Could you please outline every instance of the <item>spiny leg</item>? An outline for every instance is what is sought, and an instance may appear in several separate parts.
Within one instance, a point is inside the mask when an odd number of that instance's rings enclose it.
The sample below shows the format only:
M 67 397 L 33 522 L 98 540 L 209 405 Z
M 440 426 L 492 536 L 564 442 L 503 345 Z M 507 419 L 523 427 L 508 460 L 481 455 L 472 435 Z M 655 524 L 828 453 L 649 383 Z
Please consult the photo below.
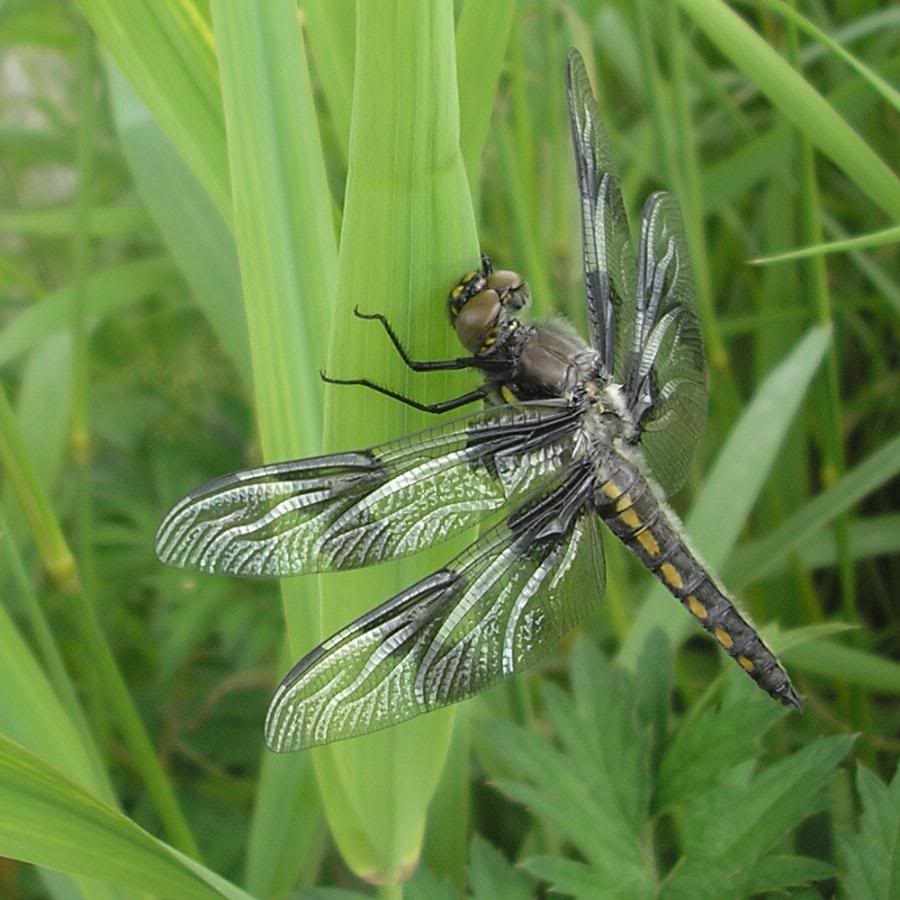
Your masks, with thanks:
M 486 389 L 481 387 L 457 397 L 431 404 L 425 404 L 366 379 L 356 379 L 348 380 L 331 378 L 324 371 L 320 371 L 320 376 L 326 383 L 338 385 L 354 385 L 361 386 L 398 401 L 410 407 L 420 411 L 435 414 L 439 414 L 453 410 L 468 404 L 484 399 L 487 395 Z
M 465 357 L 446 360 L 428 361 L 417 361 L 413 360 L 385 316 L 380 313 L 362 313 L 357 306 L 354 310 L 354 315 L 358 318 L 363 320 L 380 322 L 392 343 L 406 365 L 412 370 L 418 372 L 451 370 L 478 367 L 479 361 L 474 357 Z

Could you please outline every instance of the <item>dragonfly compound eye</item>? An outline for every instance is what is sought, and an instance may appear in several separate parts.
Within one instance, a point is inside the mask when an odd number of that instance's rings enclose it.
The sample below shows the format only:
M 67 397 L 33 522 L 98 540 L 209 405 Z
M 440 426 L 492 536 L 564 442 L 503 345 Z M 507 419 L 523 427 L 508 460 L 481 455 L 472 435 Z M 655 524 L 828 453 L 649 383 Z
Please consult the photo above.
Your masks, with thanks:
M 502 306 L 498 291 L 487 289 L 471 297 L 459 311 L 453 323 L 459 340 L 468 351 L 475 354 L 488 344 L 488 339 L 496 329 L 499 321 Z
M 520 273 L 508 270 L 502 270 L 491 273 L 487 279 L 487 286 L 497 292 L 503 305 L 508 308 L 517 310 L 525 306 L 529 298 L 528 288 Z

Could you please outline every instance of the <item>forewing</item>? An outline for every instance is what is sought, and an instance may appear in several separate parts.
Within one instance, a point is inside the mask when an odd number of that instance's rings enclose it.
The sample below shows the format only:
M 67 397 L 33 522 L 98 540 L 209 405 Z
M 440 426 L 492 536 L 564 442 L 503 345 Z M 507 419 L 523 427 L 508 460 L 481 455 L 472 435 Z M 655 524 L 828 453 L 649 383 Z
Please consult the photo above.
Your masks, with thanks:
M 641 432 L 640 441 L 651 468 L 665 490 L 671 494 L 683 484 L 695 449 L 705 426 L 707 410 L 707 389 L 701 329 L 696 302 L 696 294 L 680 211 L 676 199 L 668 193 L 659 192 L 650 196 L 644 206 L 638 255 L 637 298 L 633 329 L 623 367 L 623 377 L 628 405 Z
M 597 519 L 588 500 L 593 488 L 589 470 L 573 468 L 557 485 L 486 533 L 449 564 L 357 620 L 308 654 L 285 678 L 272 700 L 266 720 L 266 742 L 275 751 L 294 750 L 372 732 L 472 695 L 538 660 L 592 608 L 604 589 L 604 565 Z
M 557 400 L 495 407 L 369 450 L 323 456 L 249 469 L 216 479 L 184 498 L 168 513 L 157 533 L 156 550 L 161 561 L 184 568 L 246 576 L 276 576 L 353 568 L 415 552 L 478 523 L 493 511 L 543 484 L 570 461 L 579 417 L 576 409 Z
M 621 345 L 621 336 L 617 337 L 617 329 L 627 325 L 635 295 L 634 287 L 635 267 L 628 222 L 619 179 L 612 158 L 608 141 L 581 55 L 574 49 L 569 51 L 567 71 L 567 94 L 582 212 L 583 258 L 588 320 L 592 342 L 608 372 L 618 371 L 617 344 Z

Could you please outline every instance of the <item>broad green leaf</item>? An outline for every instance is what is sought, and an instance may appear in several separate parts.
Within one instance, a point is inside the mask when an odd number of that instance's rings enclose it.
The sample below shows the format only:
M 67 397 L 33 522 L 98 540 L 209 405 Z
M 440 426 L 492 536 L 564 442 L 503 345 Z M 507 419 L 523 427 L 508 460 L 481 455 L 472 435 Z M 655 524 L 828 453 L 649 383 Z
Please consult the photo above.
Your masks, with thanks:
M 846 862 L 847 873 L 842 885 L 842 895 L 851 900 L 889 900 L 900 895 L 900 767 L 899 765 L 890 784 L 886 785 L 866 767 L 860 765 L 857 770 L 857 787 L 862 804 L 862 812 L 858 834 L 844 836 L 841 842 L 841 854 Z
M 217 0 L 210 4 L 218 48 L 233 193 L 233 218 L 251 351 L 256 411 L 265 460 L 272 461 L 309 455 L 320 447 L 321 396 L 317 372 L 322 365 L 336 269 L 336 248 L 331 208 L 310 82 L 294 2 L 278 0 L 264 4 L 239 4 Z M 268 765 L 257 799 L 247 870 L 264 894 L 316 866 L 320 847 L 315 839 L 321 809 L 317 792 L 311 790 L 307 758 Z M 282 596 L 293 658 L 308 650 L 320 634 L 314 578 L 282 581 Z M 284 787 L 274 775 L 286 771 L 290 810 L 302 804 L 305 815 L 284 819 Z
M 234 240 L 224 219 L 135 92 L 114 63 L 109 61 L 105 68 L 116 128 L 140 194 L 153 218 L 167 247 L 228 356 L 249 388 L 252 378 L 247 328 L 241 298 L 241 285 Z
M 158 895 L 182 898 L 230 898 L 234 900 L 248 900 L 247 894 L 150 835 L 126 817 L 79 786 L 39 757 L 4 736 L 0 736 L 0 855 L 71 874 Z
M 736 13 L 721 0 L 679 0 L 679 4 L 716 47 L 742 71 L 816 147 L 847 173 L 857 186 L 878 206 L 895 219 L 900 218 L 900 181 L 885 163 L 814 87 Z
M 217 76 L 212 33 L 195 0 L 182 0 L 176 3 L 159 3 L 152 0 L 130 0 L 126 4 L 115 0 L 79 0 L 79 6 L 107 49 L 140 95 L 225 219 L 230 219 L 230 196 L 222 104 Z
M 474 192 L 479 187 L 481 155 L 487 134 L 499 77 L 512 22 L 514 7 L 512 0 L 465 0 L 456 28 L 457 70 L 459 85 L 460 129 L 460 143 L 469 183 Z
M 446 294 L 463 273 L 478 264 L 478 248 L 472 207 L 461 154 L 452 6 L 448 0 L 425 4 L 407 0 L 374 0 L 358 6 L 352 122 L 335 311 L 327 370 L 335 377 L 367 377 L 426 402 L 458 394 L 472 385 L 466 378 L 411 374 L 405 370 L 378 325 L 353 318 L 352 307 L 385 313 L 416 358 L 434 359 L 457 355 L 446 313 Z M 417 861 L 428 801 L 437 784 L 449 737 L 451 713 L 442 711 L 385 731 L 314 751 L 322 793 L 339 847 L 354 870 L 367 880 L 394 881 L 407 876 Z M 335 386 L 326 391 L 326 448 L 332 450 L 368 445 L 424 427 L 427 417 L 360 388 Z M 445 562 L 455 552 L 445 544 L 437 550 L 375 570 L 320 578 L 325 630 L 329 633 Z
M 775 464 L 779 448 L 799 409 L 805 393 L 823 358 L 829 339 L 828 330 L 818 327 L 808 332 L 787 357 L 760 385 L 752 401 L 734 427 L 708 475 L 686 522 L 687 533 L 707 563 L 715 569 L 725 561 Z M 647 592 L 642 606 L 620 652 L 620 658 L 632 667 L 635 663 L 646 636 L 656 627 L 661 627 L 675 644 L 695 626 L 661 586 L 656 585 Z
M 833 878 L 838 874 L 834 866 L 814 858 L 799 856 L 782 855 L 769 857 L 760 861 L 745 881 L 747 893 L 752 895 L 783 891 L 787 888 L 802 886 L 814 881 L 820 881 Z M 813 897 L 819 897 L 819 893 L 814 893 Z

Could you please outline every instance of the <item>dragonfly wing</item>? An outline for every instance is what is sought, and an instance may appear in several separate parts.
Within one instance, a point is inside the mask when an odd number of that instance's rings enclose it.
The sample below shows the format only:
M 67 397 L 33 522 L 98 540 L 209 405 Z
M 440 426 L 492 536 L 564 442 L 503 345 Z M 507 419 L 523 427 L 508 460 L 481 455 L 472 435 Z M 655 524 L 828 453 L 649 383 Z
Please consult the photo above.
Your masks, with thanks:
M 482 536 L 446 566 L 361 617 L 305 656 L 284 679 L 271 703 L 266 722 L 266 742 L 274 751 L 289 751 L 368 733 L 470 696 L 536 661 L 590 610 L 603 591 L 605 571 L 597 519 L 589 501 L 594 485 L 589 467 L 575 463 L 550 487 L 520 506 L 510 517 Z
M 493 511 L 539 487 L 570 461 L 579 421 L 578 408 L 553 400 L 494 407 L 375 448 L 264 466 L 217 478 L 181 500 L 168 514 L 157 532 L 156 551 L 163 562 L 180 567 L 245 576 L 276 576 L 353 568 L 416 552 L 480 522 Z
M 617 372 L 622 335 L 616 333 L 630 322 L 635 293 L 634 286 L 635 265 L 627 216 L 620 183 L 599 112 L 581 56 L 575 49 L 569 51 L 567 71 L 567 94 L 582 213 L 583 256 L 587 311 L 592 345 L 599 353 L 608 373 Z
M 624 360 L 622 376 L 629 408 L 641 432 L 640 441 L 653 473 L 668 493 L 673 493 L 684 483 L 694 451 L 705 426 L 707 410 L 707 390 L 703 344 L 688 250 L 678 203 L 670 193 L 658 192 L 648 198 L 643 209 L 638 257 L 636 306 L 633 330 Z

